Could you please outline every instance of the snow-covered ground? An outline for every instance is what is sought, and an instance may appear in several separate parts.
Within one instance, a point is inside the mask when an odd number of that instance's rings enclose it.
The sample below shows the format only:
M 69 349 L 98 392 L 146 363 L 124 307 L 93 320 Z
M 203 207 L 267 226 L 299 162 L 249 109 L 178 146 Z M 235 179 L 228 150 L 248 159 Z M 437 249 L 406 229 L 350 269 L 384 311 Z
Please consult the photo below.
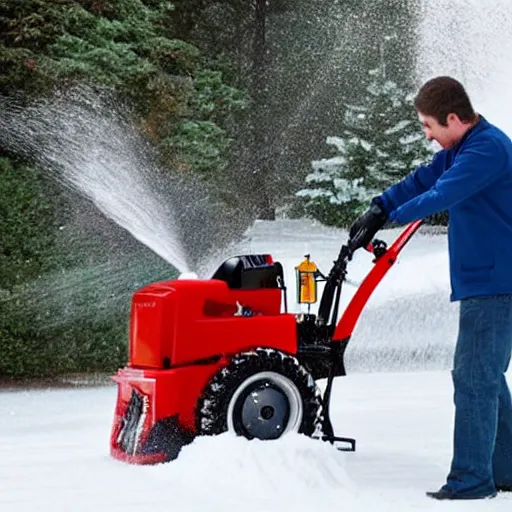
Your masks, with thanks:
M 116 393 L 113 387 L 72 390 L 30 390 L 0 394 L 0 511 L 5 512 L 51 512 L 86 511 L 127 512 L 144 510 L 153 512 L 186 511 L 304 512 L 359 511 L 383 511 L 438 510 L 445 505 L 426 498 L 423 491 L 436 488 L 442 484 L 450 459 L 452 410 L 449 371 L 355 374 L 336 380 L 333 398 L 333 421 L 338 434 L 357 437 L 357 451 L 353 453 L 337 451 L 329 445 L 296 435 L 271 442 L 249 441 L 226 434 L 212 438 L 201 438 L 184 448 L 178 460 L 168 464 L 149 467 L 129 466 L 108 458 L 108 439 Z M 449 504 L 450 510 L 460 511 L 477 510 L 510 511 L 512 497 L 504 494 L 491 501 Z
M 201 438 L 184 448 L 178 460 L 168 464 L 148 467 L 126 465 L 109 458 L 108 443 L 116 395 L 115 387 L 6 390 L 0 393 L 0 512 L 137 511 L 196 511 L 295 512 L 439 510 L 447 506 L 452 510 L 511 510 L 512 496 L 500 495 L 496 500 L 467 503 L 441 503 L 425 498 L 424 491 L 436 489 L 444 482 L 451 456 L 452 394 L 450 375 L 446 361 L 431 353 L 440 350 L 450 354 L 456 331 L 456 307 L 448 304 L 448 280 L 445 236 L 417 233 L 372 298 L 356 332 L 347 358 L 349 375 L 335 381 L 332 404 L 333 423 L 337 434 L 357 438 L 356 453 L 339 452 L 329 445 L 294 434 L 273 442 L 249 441 L 226 434 L 212 438 Z M 269 251 L 287 267 L 290 307 L 293 303 L 294 267 L 306 252 L 327 272 L 346 236 L 343 232 L 301 222 L 282 222 L 273 224 L 258 223 L 238 249 L 252 252 Z M 349 277 L 358 281 L 372 265 L 369 254 L 363 253 L 355 257 Z M 394 347 L 394 356 L 388 360 L 382 356 L 388 346 Z M 385 231 L 381 237 L 391 242 L 397 231 Z M 374 348 L 374 359 L 368 363 L 365 349 Z M 400 372 L 389 371 L 388 363 L 401 368 Z M 405 349 L 417 346 L 420 354 Z M 355 288 L 345 289 L 350 296 Z M 403 351 L 408 355 L 396 358 Z M 424 370 L 430 366 L 441 369 Z

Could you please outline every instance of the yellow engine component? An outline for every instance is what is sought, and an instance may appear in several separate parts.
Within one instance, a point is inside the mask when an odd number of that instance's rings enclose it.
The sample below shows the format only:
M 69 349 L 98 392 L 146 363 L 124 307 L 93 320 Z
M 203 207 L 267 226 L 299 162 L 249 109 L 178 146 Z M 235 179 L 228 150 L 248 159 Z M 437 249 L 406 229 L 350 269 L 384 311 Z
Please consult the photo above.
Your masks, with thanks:
M 316 264 L 309 260 L 310 256 L 309 254 L 304 256 L 307 258 L 296 267 L 297 287 L 297 302 L 300 304 L 311 304 L 317 302 L 317 283 L 316 279 L 319 272 Z

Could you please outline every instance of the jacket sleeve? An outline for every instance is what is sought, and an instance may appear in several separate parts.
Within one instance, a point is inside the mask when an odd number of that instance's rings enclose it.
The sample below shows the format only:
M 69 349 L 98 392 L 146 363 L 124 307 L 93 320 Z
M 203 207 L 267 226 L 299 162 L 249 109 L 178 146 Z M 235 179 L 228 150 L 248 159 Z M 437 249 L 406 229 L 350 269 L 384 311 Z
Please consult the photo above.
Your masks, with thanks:
M 437 152 L 430 164 L 419 167 L 402 180 L 390 187 L 378 197 L 378 201 L 385 210 L 389 214 L 405 203 L 425 192 L 431 189 L 444 171 L 446 167 L 447 150 Z
M 445 171 L 431 188 L 391 212 L 390 220 L 403 224 L 427 217 L 427 216 L 447 209 L 483 190 L 501 176 L 504 171 L 507 160 L 507 154 L 497 144 L 493 139 L 477 140 L 465 143 L 466 144 L 457 155 L 451 167 Z

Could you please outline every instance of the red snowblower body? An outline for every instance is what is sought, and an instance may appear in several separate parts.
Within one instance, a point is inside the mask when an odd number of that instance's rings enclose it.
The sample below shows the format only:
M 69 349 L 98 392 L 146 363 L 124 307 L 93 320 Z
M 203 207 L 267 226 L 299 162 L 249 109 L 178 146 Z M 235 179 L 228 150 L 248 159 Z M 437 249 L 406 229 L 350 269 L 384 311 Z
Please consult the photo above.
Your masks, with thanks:
M 137 291 L 132 298 L 128 363 L 114 378 L 118 385 L 118 395 L 110 441 L 112 457 L 131 463 L 152 464 L 176 459 L 182 447 L 200 435 L 213 435 L 229 431 L 250 439 L 276 439 L 288 432 L 298 432 L 335 444 L 340 449 L 355 451 L 355 439 L 334 436 L 329 410 L 333 377 L 345 375 L 344 353 L 362 309 L 377 285 L 396 260 L 397 255 L 422 223 L 418 221 L 408 226 L 388 249 L 385 242 L 375 240 L 369 248 L 374 254 L 374 265 L 338 321 L 338 312 L 342 283 L 346 280 L 347 266 L 353 255 L 350 245 L 343 245 L 325 283 L 317 314 L 288 313 L 282 266 L 269 255 L 250 255 L 233 257 L 222 263 L 211 279 L 174 280 L 152 284 Z M 323 397 L 315 380 L 328 378 Z

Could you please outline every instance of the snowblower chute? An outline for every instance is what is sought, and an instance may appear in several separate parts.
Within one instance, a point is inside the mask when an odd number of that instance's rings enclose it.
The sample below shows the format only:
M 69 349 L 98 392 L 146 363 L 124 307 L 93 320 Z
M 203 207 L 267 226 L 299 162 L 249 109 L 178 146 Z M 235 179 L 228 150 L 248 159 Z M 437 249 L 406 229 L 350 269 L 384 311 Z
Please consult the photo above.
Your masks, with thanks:
M 333 377 L 345 375 L 344 352 L 362 309 L 376 286 L 396 260 L 398 254 L 421 224 L 418 220 L 407 227 L 389 249 L 383 241 L 375 241 L 370 249 L 375 253 L 374 265 L 338 321 L 338 310 L 341 290 L 353 252 L 349 244 L 343 246 L 325 282 L 317 314 L 296 314 L 287 312 L 286 293 L 282 266 L 269 255 L 248 255 L 235 257 L 223 262 L 211 279 L 174 280 L 149 285 L 136 292 L 132 298 L 128 363 L 114 378 L 118 385 L 118 396 L 111 435 L 111 453 L 113 457 L 132 463 L 149 464 L 176 459 L 182 447 L 200 435 L 215 435 L 229 430 L 249 439 L 276 439 L 288 432 L 298 432 L 334 443 L 341 449 L 355 450 L 354 439 L 334 436 L 329 413 Z M 315 381 L 326 376 L 328 384 L 322 397 Z M 302 265 L 302 271 L 309 271 L 314 267 Z

